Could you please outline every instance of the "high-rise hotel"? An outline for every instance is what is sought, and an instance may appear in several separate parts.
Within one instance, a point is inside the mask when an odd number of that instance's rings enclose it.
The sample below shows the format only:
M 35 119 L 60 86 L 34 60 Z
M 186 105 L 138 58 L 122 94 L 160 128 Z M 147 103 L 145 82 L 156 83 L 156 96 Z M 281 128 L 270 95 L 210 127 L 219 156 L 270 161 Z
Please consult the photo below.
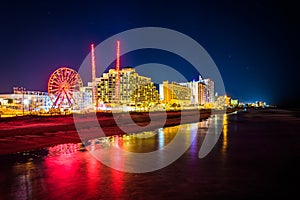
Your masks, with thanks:
M 207 103 L 213 103 L 214 101 L 214 83 L 211 79 L 207 78 L 208 79 L 203 79 L 200 74 L 198 81 L 192 81 L 188 82 L 176 83 L 175 82 L 169 83 L 168 81 L 164 81 L 160 86 L 160 99 L 165 103 L 170 104 L 177 103 L 175 104 L 187 105 L 191 104 L 196 105 L 203 105 Z
M 97 89 L 97 99 L 98 103 L 104 103 L 127 104 L 142 104 L 146 105 L 159 103 L 159 99 L 158 92 L 153 82 L 151 82 L 151 78 L 147 77 L 141 76 L 136 72 L 134 68 L 127 67 L 120 70 L 118 75 L 118 71 L 114 69 L 110 69 L 108 73 L 104 73 L 102 77 L 96 79 Z
M 169 81 L 163 81 L 163 82 L 160 86 L 159 91 L 160 89 L 160 97 L 163 101 L 165 103 L 170 105 L 174 104 L 187 105 L 191 104 L 190 97 L 191 99 L 191 92 L 190 88 L 187 87 L 174 82 L 169 83 Z

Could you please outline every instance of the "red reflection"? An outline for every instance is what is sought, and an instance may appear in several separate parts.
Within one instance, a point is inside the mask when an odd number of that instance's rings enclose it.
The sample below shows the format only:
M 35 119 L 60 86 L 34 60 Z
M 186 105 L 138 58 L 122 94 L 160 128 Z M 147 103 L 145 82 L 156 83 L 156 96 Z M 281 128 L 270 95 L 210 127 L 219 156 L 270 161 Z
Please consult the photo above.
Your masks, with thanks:
M 57 145 L 53 147 L 49 147 L 48 151 L 48 155 L 51 156 L 66 154 L 70 154 L 78 151 L 79 149 L 79 145 L 81 144 L 66 143 L 68 144 L 63 144 Z
M 112 181 L 113 192 L 116 197 L 120 197 L 122 195 L 123 185 L 123 180 L 124 172 L 113 169 L 111 169 Z M 112 159 L 111 161 L 116 163 L 112 163 L 112 166 L 116 166 L 120 169 L 123 169 L 124 167 L 124 163 L 125 161 L 124 156 L 118 154 L 121 152 L 117 151 L 111 151 L 112 154 L 110 156 L 116 159 Z M 122 148 L 124 142 L 123 139 L 125 137 L 121 137 L 121 139 L 119 136 L 115 137 L 114 144 L 115 148 Z
M 108 188 L 101 188 L 100 186 L 100 182 L 102 179 L 103 178 L 102 173 L 103 173 L 102 169 L 102 165 L 96 158 L 92 157 L 89 153 L 85 153 L 84 156 L 86 159 L 87 160 L 86 165 L 86 179 L 88 180 L 86 184 L 87 184 L 87 192 L 92 196 L 99 196 L 99 193 L 101 193 L 101 190 L 104 190 Z
M 118 171 L 108 167 L 103 166 L 101 162 L 96 159 L 88 152 L 74 151 L 78 148 L 78 144 L 73 145 L 69 144 L 66 145 L 58 145 L 49 149 L 49 155 L 55 155 L 46 157 L 44 164 L 46 178 L 44 184 L 46 190 L 51 196 L 46 197 L 50 199 L 61 199 L 62 197 L 67 195 L 69 199 L 90 199 L 110 197 L 119 197 L 123 196 L 123 178 L 124 172 Z M 113 162 L 118 162 L 120 166 L 124 166 L 124 159 L 120 155 L 118 159 Z M 117 143 L 122 143 L 122 139 L 117 139 Z M 111 156 L 113 156 L 113 151 Z
M 114 169 L 110 169 L 112 170 L 112 181 L 113 179 L 112 186 L 113 192 L 116 197 L 121 197 L 122 195 L 124 181 L 123 180 L 124 172 L 115 170 Z
M 45 160 L 46 188 L 50 191 L 51 197 L 48 199 L 59 199 L 67 194 L 71 197 L 75 197 L 85 192 L 85 187 L 87 184 L 87 175 L 88 170 L 85 169 L 85 165 L 86 159 L 82 157 L 82 153 L 78 151 L 80 147 L 80 144 L 62 144 L 49 148 L 49 156 Z
M 47 178 L 46 180 L 47 188 L 52 192 L 48 192 L 52 195 L 50 199 L 58 199 L 62 196 L 71 188 L 75 186 L 76 187 L 80 178 L 81 174 L 79 173 L 80 169 L 80 162 L 73 155 L 69 155 L 63 154 L 63 155 L 52 157 L 47 157 L 45 161 L 45 173 Z

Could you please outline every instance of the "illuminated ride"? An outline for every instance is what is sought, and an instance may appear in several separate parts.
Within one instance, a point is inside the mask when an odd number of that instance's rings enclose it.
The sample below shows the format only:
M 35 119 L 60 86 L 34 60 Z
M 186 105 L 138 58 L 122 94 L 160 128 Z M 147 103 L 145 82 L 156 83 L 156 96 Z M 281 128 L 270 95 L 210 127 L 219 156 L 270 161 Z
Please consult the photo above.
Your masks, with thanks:
M 81 86 L 82 88 L 82 81 L 78 73 L 74 70 L 69 68 L 63 67 L 61 67 L 52 73 L 49 79 L 48 84 L 48 93 L 50 98 L 53 103 L 53 107 L 56 108 L 73 108 L 78 105 L 75 99 L 74 96 L 79 93 L 80 89 Z

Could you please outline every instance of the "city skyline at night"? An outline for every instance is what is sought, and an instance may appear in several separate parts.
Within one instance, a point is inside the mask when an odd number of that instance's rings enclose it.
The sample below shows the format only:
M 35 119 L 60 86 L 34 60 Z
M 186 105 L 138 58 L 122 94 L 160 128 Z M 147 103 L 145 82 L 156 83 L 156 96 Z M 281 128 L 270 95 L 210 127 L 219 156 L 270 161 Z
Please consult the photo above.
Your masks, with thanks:
M 293 5 L 257 1 L 245 2 L 234 1 L 213 3 L 213 2 L 167 2 L 150 3 L 128 2 L 110 3 L 106 2 L 62 3 L 57 4 L 51 3 L 30 2 L 17 4 L 5 3 L 1 8 L 1 19 L 2 29 L 0 41 L 2 48 L 0 54 L 1 61 L 0 88 L 0 93 L 10 93 L 14 86 L 23 86 L 30 89 L 46 91 L 47 87 L 46 81 L 50 73 L 61 66 L 67 66 L 77 70 L 89 51 L 88 45 L 92 43 L 98 44 L 112 35 L 135 27 L 164 27 L 179 31 L 193 38 L 206 49 L 219 68 L 228 94 L 245 102 L 258 100 L 262 100 L 274 105 L 287 105 L 296 106 L 299 99 L 299 93 L 297 88 L 289 87 L 297 84 L 296 56 L 297 38 L 297 32 L 295 28 L 297 23 Z M 189 64 L 183 59 L 169 53 L 155 50 L 143 50 L 132 52 L 122 56 L 123 63 L 132 66 L 137 66 L 147 62 L 159 62 L 180 70 L 188 68 Z M 193 72 L 188 70 L 185 74 L 189 81 L 196 78 Z M 119 13 L 113 16 L 109 13 Z M 169 6 L 173 8 L 166 10 Z
M 298 56 L 300 39 L 298 3 L 293 1 L 247 0 L 208 1 L 200 0 L 162 0 L 97 1 L 93 0 L 79 1 L 43 1 L 29 0 L 25 1 L 6 1 L 0 4 L 0 176 L 0 199 L 150 199 L 287 199 L 299 195 L 297 182 L 300 175 L 300 101 Z

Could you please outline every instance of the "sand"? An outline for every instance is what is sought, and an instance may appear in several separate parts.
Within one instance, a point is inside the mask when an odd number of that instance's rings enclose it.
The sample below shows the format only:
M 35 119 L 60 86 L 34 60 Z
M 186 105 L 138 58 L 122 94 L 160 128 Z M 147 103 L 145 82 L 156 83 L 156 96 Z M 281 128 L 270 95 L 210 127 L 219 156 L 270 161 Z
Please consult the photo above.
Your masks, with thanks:
M 91 114 L 76 116 L 76 123 L 80 123 L 84 130 L 80 130 L 85 132 L 84 136 L 79 137 L 78 133 L 75 126 L 73 115 L 53 116 L 49 116 L 45 117 L 41 116 L 28 116 L 12 118 L 0 119 L 0 155 L 9 154 L 38 149 L 64 143 L 78 143 L 84 140 L 92 139 L 98 137 L 98 135 L 93 134 L 91 130 L 96 127 L 91 126 L 90 123 L 95 117 L 95 113 Z M 107 136 L 116 135 L 120 135 L 128 133 L 136 133 L 144 131 L 148 131 L 163 127 L 179 125 L 181 123 L 187 123 L 196 122 L 207 118 L 211 115 L 211 111 L 202 111 L 199 118 L 199 111 L 188 111 L 184 112 L 168 112 L 166 121 L 162 126 L 161 118 L 162 112 L 151 113 L 151 120 L 149 117 L 149 113 L 131 113 L 131 120 L 125 117 L 124 112 L 113 116 L 118 118 L 119 124 L 117 125 L 112 115 L 103 113 L 97 114 L 97 118 L 102 129 Z M 181 114 L 185 116 L 181 120 Z M 122 130 L 128 130 L 125 132 Z

